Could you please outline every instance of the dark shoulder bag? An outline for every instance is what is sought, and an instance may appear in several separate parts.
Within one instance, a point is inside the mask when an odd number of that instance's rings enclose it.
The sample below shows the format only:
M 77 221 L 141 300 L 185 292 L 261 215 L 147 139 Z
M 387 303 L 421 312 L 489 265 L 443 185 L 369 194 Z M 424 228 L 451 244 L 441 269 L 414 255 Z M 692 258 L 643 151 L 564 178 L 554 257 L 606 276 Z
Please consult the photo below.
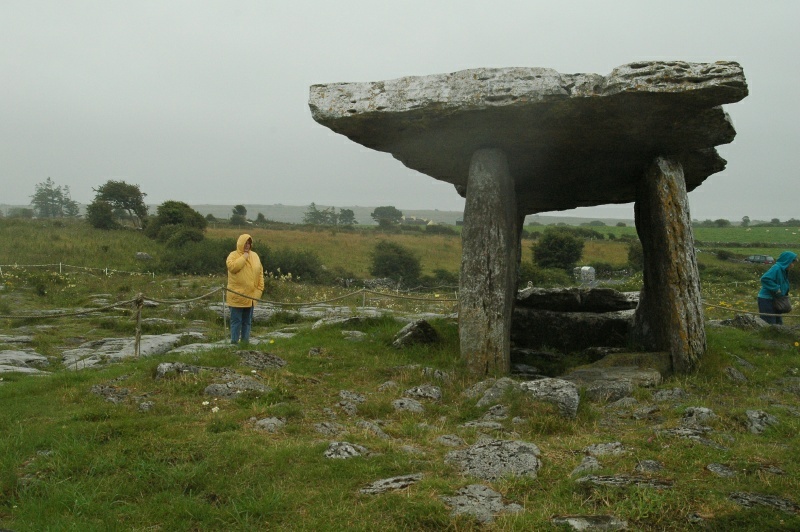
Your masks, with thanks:
M 787 295 L 779 295 L 774 297 L 773 302 L 773 306 L 775 313 L 782 314 L 789 313 L 792 309 L 790 300 Z

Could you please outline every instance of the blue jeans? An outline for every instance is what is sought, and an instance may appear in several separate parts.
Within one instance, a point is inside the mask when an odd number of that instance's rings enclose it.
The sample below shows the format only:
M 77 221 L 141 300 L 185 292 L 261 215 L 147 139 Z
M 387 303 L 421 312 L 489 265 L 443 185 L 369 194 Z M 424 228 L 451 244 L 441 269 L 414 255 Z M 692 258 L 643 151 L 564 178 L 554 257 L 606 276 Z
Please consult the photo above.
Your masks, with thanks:
M 761 315 L 761 319 L 767 323 L 777 325 L 782 325 L 783 321 L 781 316 L 768 316 L 764 314 L 776 314 L 774 308 L 772 299 L 758 297 L 758 308 Z
M 231 341 L 232 344 L 237 344 L 240 338 L 245 343 L 249 342 L 249 337 L 250 335 L 254 306 L 242 308 L 240 307 L 229 307 L 230 311 L 230 319 Z

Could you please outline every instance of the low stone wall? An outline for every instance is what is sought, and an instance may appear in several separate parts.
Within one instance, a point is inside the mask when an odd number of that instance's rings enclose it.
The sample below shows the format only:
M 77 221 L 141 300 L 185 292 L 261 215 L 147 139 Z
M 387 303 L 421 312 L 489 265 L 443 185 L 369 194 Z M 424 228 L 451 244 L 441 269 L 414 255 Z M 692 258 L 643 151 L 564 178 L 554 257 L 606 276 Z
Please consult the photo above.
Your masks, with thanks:
M 607 288 L 587 289 L 576 288 L 558 289 L 529 288 L 519 292 L 516 298 L 511 327 L 511 342 L 515 348 L 541 349 L 545 347 L 565 352 L 578 351 L 591 347 L 627 347 L 638 299 L 638 293 L 622 292 Z

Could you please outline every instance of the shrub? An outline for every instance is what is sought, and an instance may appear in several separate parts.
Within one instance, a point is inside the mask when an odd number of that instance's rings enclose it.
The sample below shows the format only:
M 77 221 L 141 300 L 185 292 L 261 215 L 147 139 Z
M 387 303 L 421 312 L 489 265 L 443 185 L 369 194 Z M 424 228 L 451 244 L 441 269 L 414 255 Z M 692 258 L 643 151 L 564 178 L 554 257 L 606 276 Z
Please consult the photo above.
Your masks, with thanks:
M 208 275 L 226 273 L 225 261 L 229 253 L 235 249 L 236 242 L 229 239 L 204 239 L 198 242 L 194 241 L 188 242 L 179 247 L 168 247 L 160 258 L 157 269 L 162 272 L 173 274 Z
M 562 230 L 553 230 L 547 229 L 537 243 L 532 246 L 534 262 L 541 268 L 559 268 L 570 272 L 575 266 L 582 256 L 584 244 L 583 240 L 570 232 Z
M 417 283 L 421 272 L 420 259 L 414 255 L 411 251 L 397 243 L 385 241 L 381 241 L 375 247 L 371 255 L 372 263 L 370 273 L 375 276 L 380 277 L 387 277 L 396 281 L 409 285 Z
M 175 247 L 180 248 L 190 243 L 203 241 L 204 237 L 202 231 L 194 227 L 180 226 L 169 226 L 175 228 L 170 237 L 166 239 L 166 244 L 170 247 Z
M 439 268 L 434 270 L 432 276 L 425 275 L 419 280 L 424 286 L 431 287 L 436 287 L 445 285 L 454 286 L 458 286 L 459 282 L 459 272 L 451 272 L 447 270 Z
M 729 261 L 735 258 L 735 254 L 733 252 L 726 250 L 717 250 L 716 252 L 716 256 L 719 260 L 724 261 Z
M 193 209 L 187 203 L 176 201 L 166 201 L 158 207 L 156 216 L 150 218 L 145 229 L 145 234 L 149 237 L 160 241 L 165 242 L 171 238 L 176 230 L 176 228 L 167 228 L 167 226 L 184 226 L 194 228 L 202 232 L 206 229 L 208 222 L 201 214 Z
M 425 229 L 426 234 L 452 235 L 456 235 L 459 233 L 451 227 L 444 225 L 428 225 Z
M 635 271 L 640 271 L 644 268 L 643 250 L 641 242 L 637 240 L 635 241 L 631 240 L 628 249 L 628 264 L 631 269 Z
M 551 268 L 542 268 L 531 262 L 523 261 L 520 266 L 518 282 L 518 286 L 522 288 L 526 287 L 529 282 L 534 286 L 540 287 L 557 286 L 567 286 L 573 284 L 573 280 L 567 272 L 561 269 Z
M 292 274 L 291 278 L 316 282 L 320 281 L 324 271 L 320 257 L 315 252 L 307 250 L 295 250 L 283 248 L 278 250 L 272 251 L 268 249 L 262 254 L 262 262 L 266 271 L 272 273 L 274 276 Z
M 594 267 L 596 276 L 602 276 L 607 277 L 613 274 L 616 269 L 613 265 L 607 262 L 599 261 L 594 261 L 589 263 L 589 266 Z
M 113 209 L 110 203 L 103 201 L 94 201 L 87 206 L 86 211 L 86 219 L 91 226 L 97 229 L 109 230 L 117 228 L 118 225 L 114 217 Z

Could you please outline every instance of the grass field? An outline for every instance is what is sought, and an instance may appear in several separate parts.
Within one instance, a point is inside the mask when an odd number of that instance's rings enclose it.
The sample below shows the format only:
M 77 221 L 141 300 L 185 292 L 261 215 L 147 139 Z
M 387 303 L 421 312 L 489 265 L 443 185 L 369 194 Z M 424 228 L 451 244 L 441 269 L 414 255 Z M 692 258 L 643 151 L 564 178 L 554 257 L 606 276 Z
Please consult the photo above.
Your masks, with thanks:
M 77 372 L 63 366 L 60 353 L 85 342 L 112 337 L 131 337 L 136 330 L 130 307 L 79 317 L 44 320 L 0 318 L 0 337 L 31 336 L 31 341 L 20 346 L 49 357 L 48 377 L 3 372 L 0 383 L 0 528 L 18 530 L 550 530 L 553 515 L 612 514 L 626 520 L 631 530 L 800 530 L 800 515 L 764 507 L 742 508 L 729 499 L 734 492 L 758 492 L 799 502 L 800 401 L 790 385 L 798 376 L 800 334 L 796 328 L 755 332 L 708 327 L 708 350 L 696 374 L 670 377 L 658 389 L 683 388 L 691 395 L 678 404 L 660 404 L 651 418 L 634 417 L 635 408 L 652 403 L 652 388 L 633 393 L 640 404 L 620 414 L 582 399 L 577 419 L 563 419 L 553 407 L 512 392 L 502 399 L 510 414 L 497 430 L 463 427 L 488 411 L 463 393 L 477 382 L 460 364 L 456 323 L 445 318 L 431 322 L 442 339 L 435 345 L 395 350 L 390 342 L 402 325 L 387 317 L 345 327 L 367 334 L 362 342 L 349 341 L 339 326 L 311 329 L 312 321 L 279 314 L 272 322 L 256 325 L 252 337 L 263 338 L 278 331 L 294 330 L 295 336 L 251 347 L 287 360 L 282 369 L 253 369 L 225 345 L 206 353 L 162 355 Z M 138 250 L 158 257 L 164 247 L 133 231 L 101 232 L 70 223 L 0 220 L 0 316 L 37 310 L 97 307 L 97 300 L 124 301 L 140 292 L 167 301 L 194 299 L 222 285 L 224 275 L 199 277 L 106 273 L 102 268 L 146 272 L 148 265 L 132 258 Z M 502 516 L 486 527 L 466 517 L 454 518 L 441 499 L 478 480 L 463 476 L 443 459 L 451 449 L 437 439 L 452 433 L 472 444 L 484 436 L 533 442 L 541 449 L 543 465 L 537 478 L 507 478 L 484 483 L 524 509 L 520 514 Z M 366 272 L 370 250 L 382 238 L 400 242 L 419 253 L 425 271 L 459 269 L 459 237 L 252 229 L 256 246 L 316 250 L 328 266 Z M 698 254 L 704 300 L 724 308 L 706 308 L 706 318 L 731 317 L 731 308 L 753 310 L 762 266 L 721 260 L 708 250 Z M 620 441 L 630 452 L 602 459 L 597 475 L 633 474 L 640 460 L 659 460 L 664 471 L 646 475 L 671 482 L 670 489 L 585 487 L 570 476 L 590 444 Z M 227 337 L 220 318 L 206 308 L 211 299 L 190 305 L 145 307 L 144 317 L 172 320 L 144 325 L 144 334 L 201 330 L 211 342 Z M 273 390 L 263 395 L 246 393 L 232 400 L 215 400 L 202 393 L 224 367 L 257 378 Z M 687 407 L 710 407 L 718 417 L 707 436 L 717 447 L 665 435 L 660 429 L 679 428 Z M 397 412 L 391 404 L 405 390 L 428 382 L 441 387 L 443 400 L 425 402 L 424 413 Z M 277 282 L 271 294 L 283 301 L 321 300 L 345 292 L 344 288 Z M 625 266 L 628 246 L 617 239 L 587 242 L 583 259 Z M 377 479 L 422 472 L 422 481 L 408 488 L 382 495 L 363 495 L 359 490 Z M 364 445 L 373 454 L 347 460 L 328 460 L 323 454 L 332 439 Z M 746 410 L 764 410 L 780 421 L 763 434 L 751 434 L 746 427 Z M 157 365 L 168 360 L 201 367 L 200 371 L 155 379 Z M 339 407 L 342 389 L 365 396 L 353 417 Z M 277 416 L 287 424 L 275 434 L 256 430 L 255 420 Z M 128 389 L 126 399 L 114 405 L 92 389 Z M 344 430 L 337 438 L 320 435 L 317 424 L 335 421 Z M 732 478 L 717 477 L 705 467 L 719 462 L 737 472 Z M 414 303 L 408 310 L 448 312 L 447 305 Z M 747 382 L 733 382 L 725 375 L 731 365 L 744 371 Z M 446 371 L 450 378 L 434 382 L 424 367 Z M 98 269 L 94 270 L 26 266 L 59 263 Z M 214 230 L 208 236 L 234 239 L 238 230 Z M 363 421 L 377 424 L 389 438 L 378 437 Z M 141 402 L 153 402 L 151 410 L 140 411 Z M 530 241 L 525 242 L 524 258 L 530 260 Z

